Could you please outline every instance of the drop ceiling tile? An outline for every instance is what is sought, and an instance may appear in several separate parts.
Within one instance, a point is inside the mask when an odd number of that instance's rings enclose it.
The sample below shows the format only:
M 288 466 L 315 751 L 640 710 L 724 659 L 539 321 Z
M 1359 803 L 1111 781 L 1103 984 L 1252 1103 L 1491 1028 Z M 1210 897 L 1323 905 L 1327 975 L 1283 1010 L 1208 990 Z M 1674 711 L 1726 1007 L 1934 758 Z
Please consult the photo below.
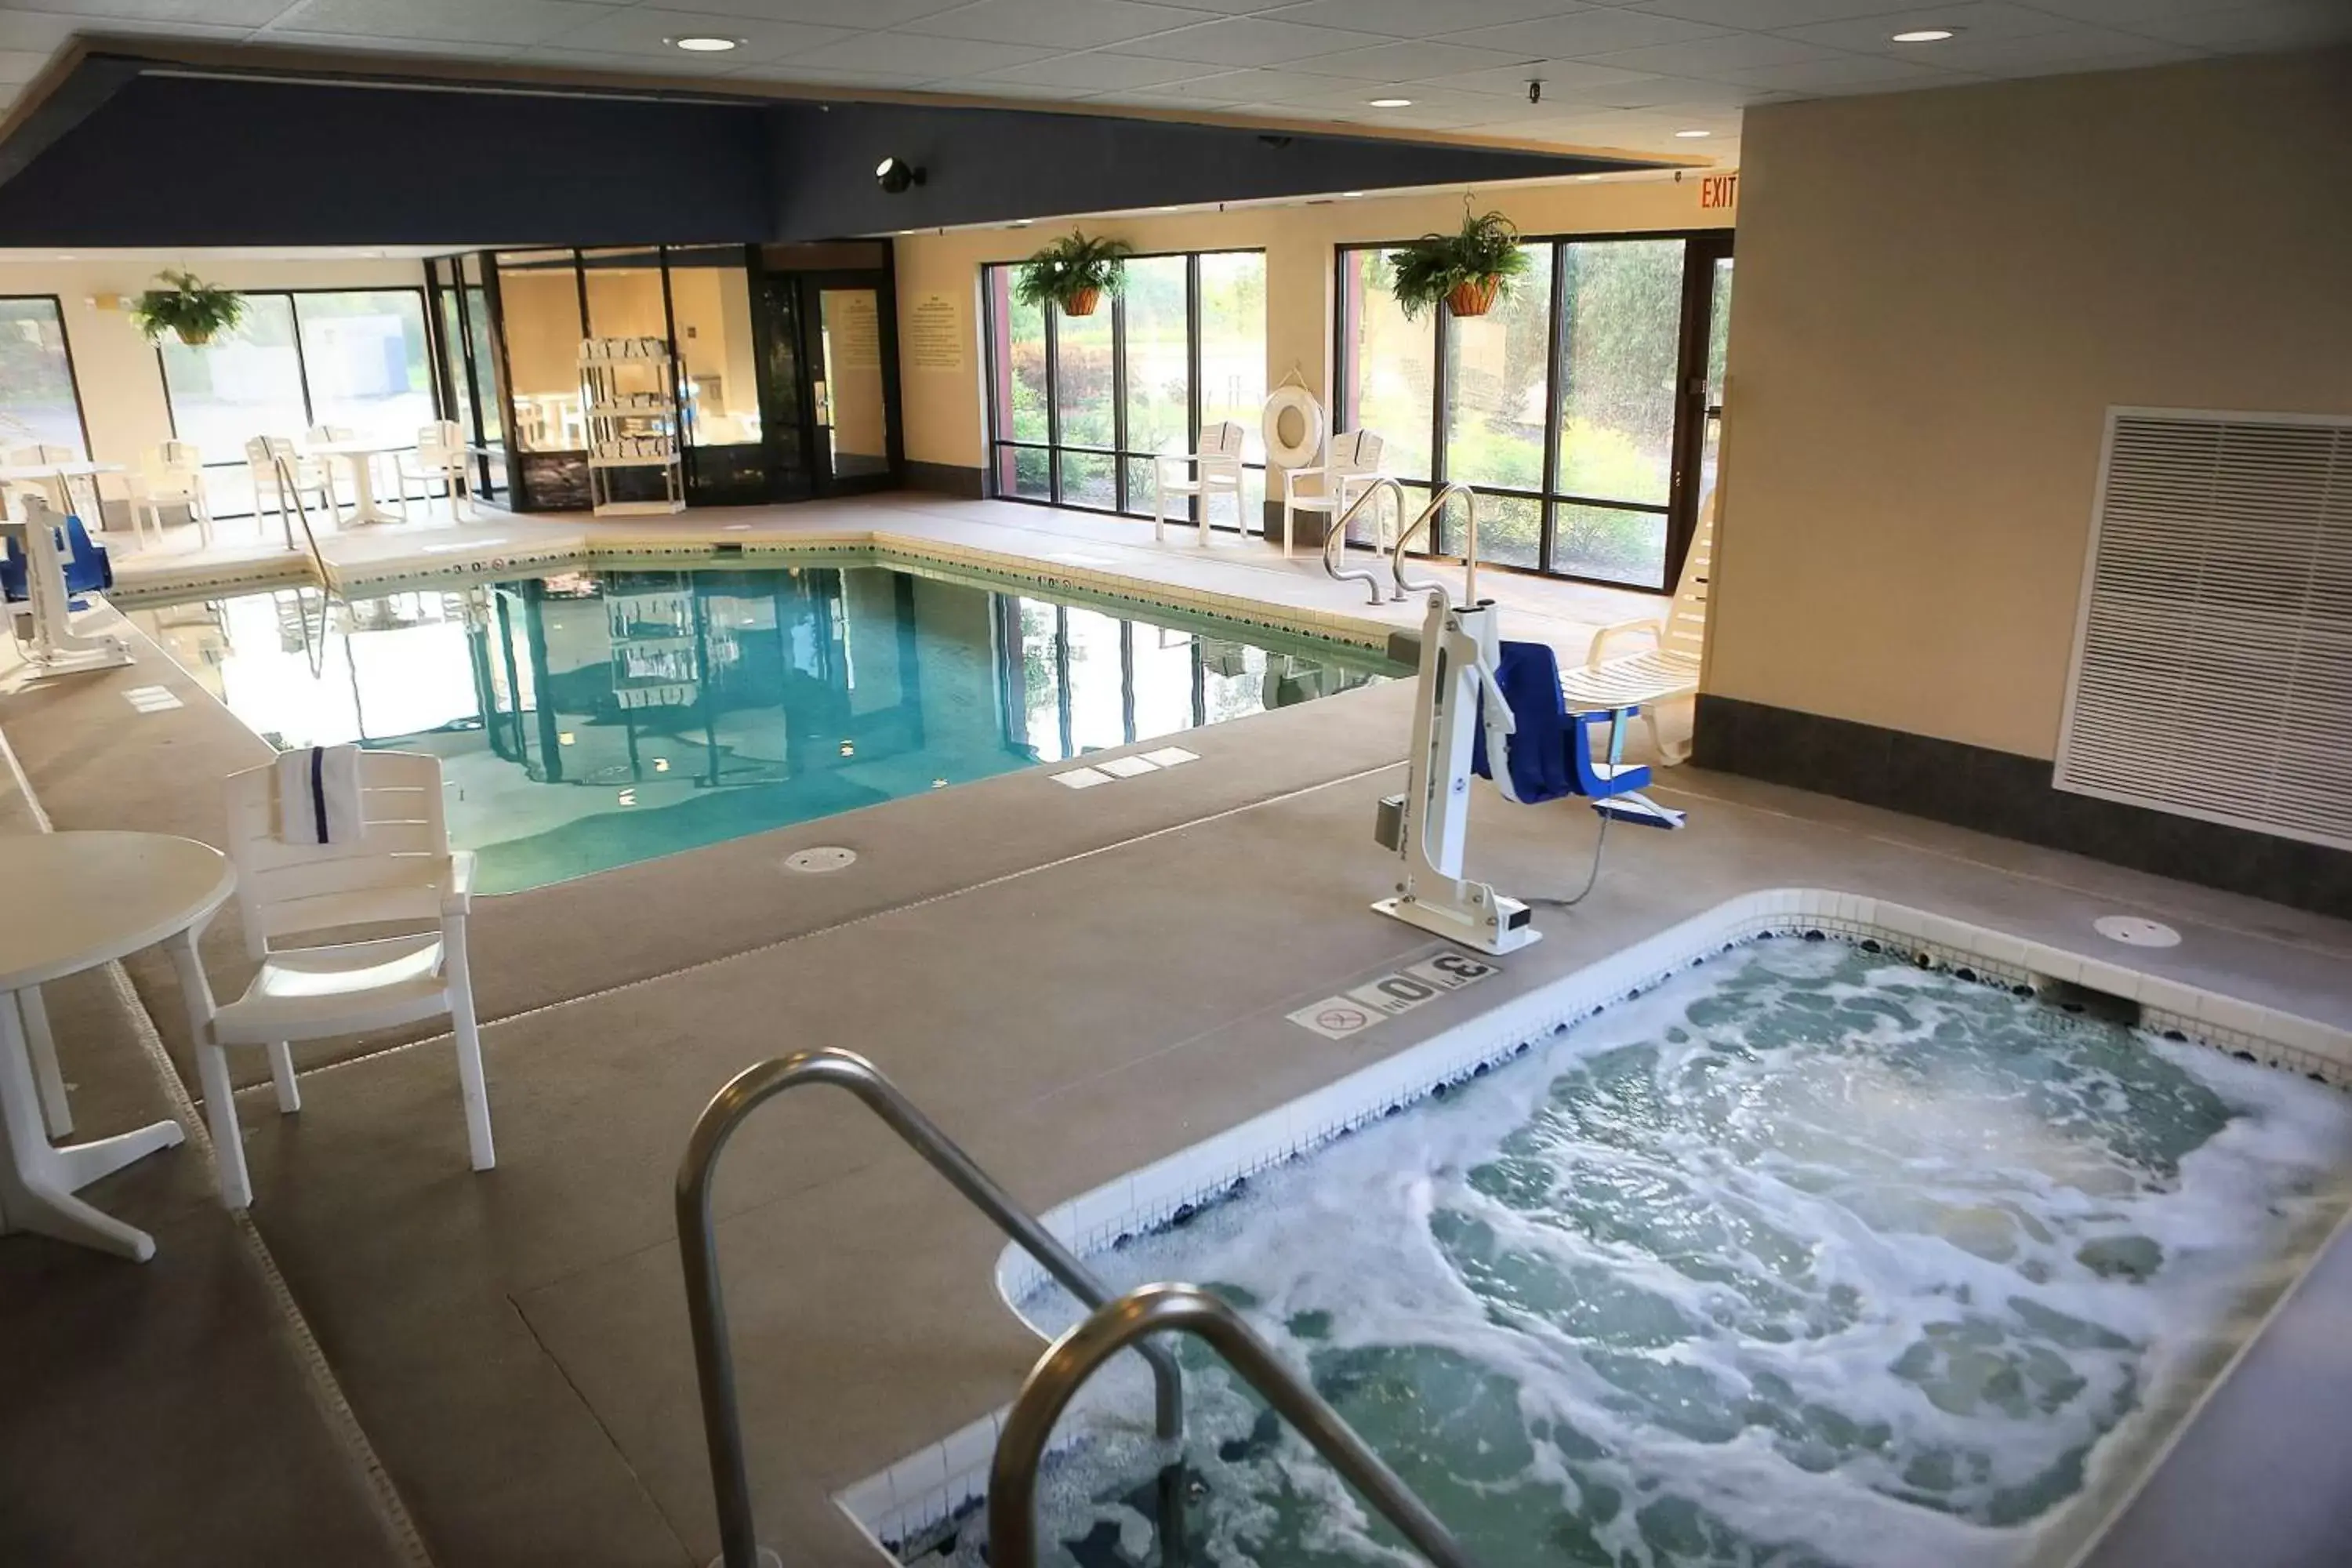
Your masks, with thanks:
M 76 31 L 89 28 L 89 22 L 75 16 L 0 9 L 0 49 L 37 51 L 46 56 L 64 44 Z
M 49 57 L 47 52 L 9 49 L 0 49 L 0 86 L 20 86 L 32 80 L 47 64 Z
M 2057 29 L 2020 37 L 1974 37 L 1965 34 L 1935 46 L 1933 61 L 1943 68 L 2002 75 L 2032 73 L 2081 62 L 2112 59 L 2123 63 L 2143 57 L 2151 63 L 2184 57 L 2189 51 L 2123 31 L 2063 23 Z
M 2031 0 L 2033 8 L 2072 20 L 2113 26 L 2128 31 L 2148 32 L 2150 23 L 2164 19 L 2202 14 L 2209 16 L 2279 8 L 2294 4 L 2296 0 Z M 2313 0 L 2316 4 L 2331 0 Z
M 1153 59 L 1110 51 L 1097 50 L 1056 56 L 990 74 L 989 80 L 1033 84 L 1086 93 L 1150 88 L 1221 73 L 1194 62 Z
M 980 0 L 904 25 L 903 31 L 940 37 L 1039 46 L 1072 50 L 1114 44 L 1214 19 L 1211 13 L 1125 0 Z
M 1230 17 L 1183 28 L 1123 46 L 1123 52 L 1238 67 L 1278 65 L 1347 49 L 1369 47 L 1390 41 L 1375 35 L 1334 28 L 1300 26 L 1255 17 Z
M 1429 40 L 1392 42 L 1299 60 L 1293 68 L 1312 74 L 1404 81 L 1418 80 L 1449 72 L 1505 68 L 1517 63 L 1512 54 Z
M 562 46 L 540 45 L 530 47 L 526 63 L 537 67 L 555 68 L 570 67 L 580 70 L 644 76 L 654 64 L 644 52 L 592 49 Z M 684 77 L 719 77 L 732 75 L 740 68 L 728 65 L 728 56 L 673 51 L 676 60 L 657 62 L 663 75 Z M 394 53 L 400 46 L 391 46 Z
M 2179 44 L 2220 50 L 2258 50 L 2300 48 L 2352 40 L 2352 4 L 2343 0 L 2302 0 L 2298 3 L 2258 5 L 2119 23 L 2126 30 Z
M 1403 37 L 1421 37 L 1553 16 L 1587 8 L 1574 0 L 1304 0 L 1304 4 L 1286 4 L 1269 15 L 1272 19 L 1299 24 L 1350 28 Z
M 115 21 L 196 25 L 207 37 L 219 27 L 257 28 L 286 13 L 295 0 L 36 0 L 25 9 L 71 16 L 81 31 L 106 32 Z
M 1632 8 L 1714 26 L 1754 31 L 1774 30 L 1804 25 L 1883 14 L 1902 0 L 1624 0 Z
M 1067 102 L 1071 97 L 1069 89 L 1062 87 L 1009 81 L 993 78 L 934 79 L 922 85 L 925 93 L 1003 100 L 1031 100 L 1039 101 Z
M 1626 85 L 1655 79 L 1650 74 L 1564 60 L 1533 60 L 1489 69 L 1447 74 L 1428 79 L 1434 86 L 1524 100 L 1529 78 L 1539 78 L 1544 82 L 1544 100 L 1559 102 L 1602 87 Z
M 838 69 L 813 68 L 791 60 L 757 64 L 729 73 L 731 77 L 784 86 L 799 86 L 812 89 L 818 97 L 827 88 L 867 89 L 895 90 L 911 89 L 937 79 L 899 72 Z
M 1185 80 L 1183 94 L 1193 101 L 1226 106 L 1249 102 L 1289 89 L 1281 83 L 1296 84 L 1312 79 L 1293 73 L 1250 69 L 1214 72 Z
M 563 37 L 607 16 L 613 7 L 559 0 L 404 0 L 395 16 L 388 15 L 383 0 L 311 0 L 285 17 L 289 31 L 463 43 L 530 45 Z
M 892 27 L 952 8 L 963 0 L 693 0 L 693 8 L 703 12 L 862 30 Z
M 1806 62 L 1836 58 L 1836 51 L 1822 46 L 1770 34 L 1733 33 L 1707 38 L 1629 49 L 1592 58 L 1596 62 L 1644 72 L 1706 79 L 1719 77 L 1736 70 Z
M 1822 59 L 1744 68 L 1727 73 L 1727 79 L 1741 85 L 1799 92 L 1838 92 L 1866 89 L 1895 90 L 1901 88 L 1953 85 L 1974 79 L 1968 74 L 1909 60 L 1880 56 L 1842 55 Z
M 1523 52 L 1530 58 L 1570 58 L 1629 48 L 1703 38 L 1722 34 L 1725 29 L 1653 14 L 1612 9 L 1590 9 L 1567 15 L 1489 27 L 1457 31 L 1444 35 L 1452 41 L 1506 51 Z
M 701 60 L 747 64 L 801 53 L 856 36 L 848 29 L 793 22 L 633 5 L 614 13 L 565 36 L 562 46 L 568 48 L 651 57 L 671 67 L 696 58 L 691 51 L 680 51 L 664 40 L 691 35 L 734 37 L 744 40 L 738 49 L 720 55 L 702 55 Z
M 1888 54 L 1936 63 L 1937 58 L 1960 41 L 2031 36 L 2062 30 L 2074 24 L 2047 12 L 1996 0 L 1957 0 L 1941 5 L 1931 3 L 1912 5 L 1871 17 L 1817 23 L 1779 29 L 1779 36 L 1840 49 Z M 1891 42 L 1894 34 L 1933 26 L 1957 29 L 1961 37 L 1931 44 L 1902 45 Z
M 234 36 L 239 41 L 317 52 L 335 52 L 458 59 L 483 62 L 518 59 L 518 45 L 381 37 L 272 28 L 257 33 L 239 29 Z M 186 27 L 175 25 L 168 30 L 171 37 L 186 37 Z M 642 73 L 646 63 L 640 58 L 631 68 Z
M 893 31 L 866 33 L 790 58 L 792 61 L 819 68 L 911 76 L 926 80 L 980 76 L 1041 58 L 1052 51 L 1044 48 L 976 40 L 939 38 Z

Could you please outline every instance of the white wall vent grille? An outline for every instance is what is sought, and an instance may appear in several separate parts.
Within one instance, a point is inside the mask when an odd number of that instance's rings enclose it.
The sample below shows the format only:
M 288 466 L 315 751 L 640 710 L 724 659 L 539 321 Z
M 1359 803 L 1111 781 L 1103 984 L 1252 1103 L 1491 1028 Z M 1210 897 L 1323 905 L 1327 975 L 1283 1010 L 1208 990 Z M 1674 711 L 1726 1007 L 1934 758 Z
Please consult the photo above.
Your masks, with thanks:
M 2344 848 L 2352 848 L 2352 418 L 2111 408 L 2055 774 L 2058 788 Z

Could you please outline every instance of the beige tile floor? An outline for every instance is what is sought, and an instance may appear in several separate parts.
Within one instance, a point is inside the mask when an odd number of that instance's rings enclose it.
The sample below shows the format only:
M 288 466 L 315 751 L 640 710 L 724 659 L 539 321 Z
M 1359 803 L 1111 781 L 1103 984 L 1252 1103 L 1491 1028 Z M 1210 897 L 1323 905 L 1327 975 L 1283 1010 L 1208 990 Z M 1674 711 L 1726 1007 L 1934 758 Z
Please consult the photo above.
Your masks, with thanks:
M 2144 911 L 2180 926 L 2187 940 L 2151 963 L 2168 975 L 2346 1024 L 2352 926 L 1864 807 L 1682 770 L 1664 788 L 1694 819 L 1683 834 L 1618 833 L 1599 891 L 1490 984 L 1340 1042 L 1288 1025 L 1285 1013 L 1433 945 L 1367 910 L 1391 875 L 1369 835 L 1375 799 L 1399 784 L 1411 689 L 1399 684 L 1198 732 L 1200 764 L 1073 795 L 1034 770 L 591 879 L 562 899 L 488 900 L 479 957 L 500 1168 L 468 1173 L 449 1053 L 434 1038 L 309 1057 L 305 1110 L 280 1119 L 265 1096 L 242 1099 L 258 1199 L 252 1215 L 433 1562 L 454 1565 L 700 1563 L 716 1547 L 669 1214 L 669 1183 L 694 1113 L 722 1080 L 749 1063 L 797 1047 L 841 1044 L 870 1054 L 1022 1198 L 1042 1207 L 1216 1131 L 1743 890 L 1801 883 L 1892 899 L 2083 952 L 2095 914 Z M 740 1135 L 719 1186 L 721 1230 L 762 1531 L 797 1563 L 866 1561 L 828 1494 L 1004 1402 L 1037 1348 L 993 1297 L 994 1234 L 876 1126 L 840 1100 L 816 1095 L 776 1104 Z M 144 668 L 9 700 L 0 721 L 56 825 L 205 831 L 217 773 L 254 743 L 206 703 L 128 722 L 117 687 L 164 678 Z M 1593 824 L 1572 805 L 1514 810 L 1481 790 L 1472 830 L 1472 869 L 1522 893 L 1565 891 L 1581 877 Z M 0 1475 L 0 1562 L 75 1531 L 113 1459 L 89 1440 L 54 1447 L 33 1485 Z M 53 1403 L 199 1427 L 227 1385 L 203 1374 L 166 1387 L 74 1366 L 70 1343 Z M 234 1561 L 370 1561 L 273 1556 L 271 1510 L 223 1507 L 169 1454 L 142 1481 Z M 1043 553 L 1098 520 L 892 497 L 845 510 L 905 528 L 1025 536 Z M 122 1290 L 123 1266 L 18 1237 L 0 1245 L 0 1268 L 37 1275 L 37 1326 Z M 153 1355 L 205 1308 L 204 1282 L 164 1281 L 110 1309 L 110 1341 Z M 1198 562 L 1087 532 L 1087 552 L 1136 551 L 1139 571 L 1252 573 L 1270 600 L 1332 586 L 1273 559 Z M 186 1148 L 100 1188 L 100 1200 L 139 1221 L 202 1171 Z M 813 887 L 772 869 L 790 848 L 830 840 L 866 851 L 857 869 Z M 325 1460 L 309 1403 L 252 1405 L 262 1436 Z M 1570 629 L 1618 616 L 1580 589 L 1516 611 Z M 94 1037 L 79 1075 L 111 1086 L 149 1069 Z M 166 974 L 134 963 L 136 989 L 160 1025 L 178 1010 Z M 128 1089 L 94 1090 L 92 1117 L 135 1114 Z M 366 1496 L 338 1505 L 322 1512 L 363 1535 Z M 153 1545 L 148 1516 L 106 1527 Z M 238 961 L 215 944 L 206 959 L 226 981 Z

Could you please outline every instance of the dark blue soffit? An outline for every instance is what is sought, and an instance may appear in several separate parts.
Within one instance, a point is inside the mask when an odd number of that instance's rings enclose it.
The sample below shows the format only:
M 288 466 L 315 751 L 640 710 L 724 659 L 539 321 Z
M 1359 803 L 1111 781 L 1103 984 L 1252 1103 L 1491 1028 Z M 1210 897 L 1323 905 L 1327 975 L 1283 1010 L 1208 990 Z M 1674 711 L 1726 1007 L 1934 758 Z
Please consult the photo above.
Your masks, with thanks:
M 452 83 L 214 74 L 94 52 L 0 146 L 0 247 L 117 247 L 674 243 L 785 241 L 1105 210 L 1312 195 L 1344 190 L 1492 182 L 1639 166 L 1608 160 L 1307 132 L 1287 132 L 1020 110 L 845 101 L 745 101 L 679 95 L 616 96 L 612 89 L 484 91 Z M 926 184 L 896 197 L 877 189 L 873 169 L 887 155 L 924 168 Z

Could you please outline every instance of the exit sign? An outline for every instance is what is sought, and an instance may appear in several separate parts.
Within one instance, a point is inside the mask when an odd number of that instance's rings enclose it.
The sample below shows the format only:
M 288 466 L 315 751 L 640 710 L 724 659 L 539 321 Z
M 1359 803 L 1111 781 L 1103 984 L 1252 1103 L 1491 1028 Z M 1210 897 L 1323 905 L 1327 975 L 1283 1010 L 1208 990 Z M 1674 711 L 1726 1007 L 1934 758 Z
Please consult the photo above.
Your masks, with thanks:
M 1727 210 L 1736 207 L 1739 175 L 1735 173 L 1702 176 L 1700 183 L 1700 205 L 1703 210 Z

